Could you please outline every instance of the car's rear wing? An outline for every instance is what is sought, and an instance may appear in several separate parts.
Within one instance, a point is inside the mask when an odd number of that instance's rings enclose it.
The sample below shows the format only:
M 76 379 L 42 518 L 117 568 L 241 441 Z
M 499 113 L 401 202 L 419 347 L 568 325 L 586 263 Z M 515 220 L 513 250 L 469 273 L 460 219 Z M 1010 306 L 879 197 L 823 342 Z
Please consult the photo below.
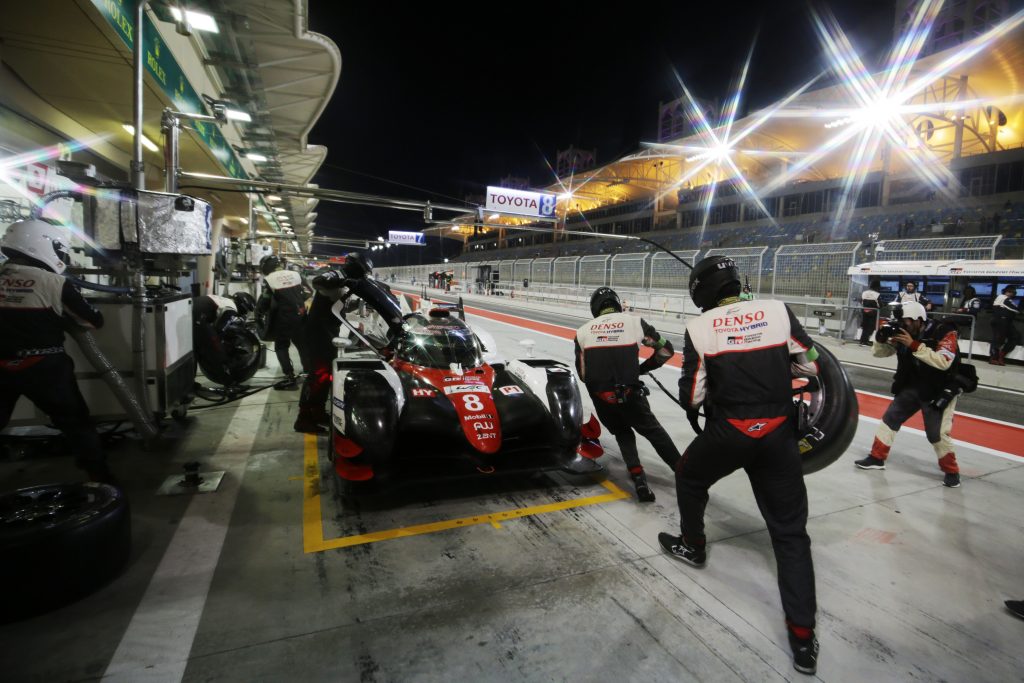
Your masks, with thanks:
M 430 303 L 430 307 L 434 309 L 439 309 L 451 311 L 455 311 L 460 319 L 464 321 L 465 319 L 465 311 L 462 297 L 460 296 L 457 302 L 449 302 L 432 300 Z

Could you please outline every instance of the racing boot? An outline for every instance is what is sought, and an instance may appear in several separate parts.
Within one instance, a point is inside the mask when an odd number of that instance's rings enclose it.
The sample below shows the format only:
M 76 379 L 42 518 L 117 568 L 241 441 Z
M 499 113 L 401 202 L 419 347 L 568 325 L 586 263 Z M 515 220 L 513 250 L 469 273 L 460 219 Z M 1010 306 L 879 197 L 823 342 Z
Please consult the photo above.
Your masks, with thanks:
M 325 412 L 319 415 L 313 413 L 309 411 L 304 411 L 300 410 L 296 420 L 293 426 L 294 431 L 303 433 L 318 434 L 326 434 L 329 428 L 330 418 Z
M 639 502 L 655 502 L 655 495 L 653 491 L 650 487 L 646 479 L 644 472 L 642 471 L 631 473 L 637 496 Z

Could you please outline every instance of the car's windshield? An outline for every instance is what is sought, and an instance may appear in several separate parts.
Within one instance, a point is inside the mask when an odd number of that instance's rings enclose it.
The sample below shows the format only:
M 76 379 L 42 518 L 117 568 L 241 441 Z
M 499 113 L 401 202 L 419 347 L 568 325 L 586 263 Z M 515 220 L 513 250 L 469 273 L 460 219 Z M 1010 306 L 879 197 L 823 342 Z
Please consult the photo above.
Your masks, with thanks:
M 452 364 L 458 364 L 465 368 L 477 367 L 482 364 L 482 349 L 474 334 L 462 321 L 454 318 L 427 318 L 420 315 L 407 317 L 408 330 L 398 347 L 397 354 L 400 359 L 424 367 L 449 369 Z

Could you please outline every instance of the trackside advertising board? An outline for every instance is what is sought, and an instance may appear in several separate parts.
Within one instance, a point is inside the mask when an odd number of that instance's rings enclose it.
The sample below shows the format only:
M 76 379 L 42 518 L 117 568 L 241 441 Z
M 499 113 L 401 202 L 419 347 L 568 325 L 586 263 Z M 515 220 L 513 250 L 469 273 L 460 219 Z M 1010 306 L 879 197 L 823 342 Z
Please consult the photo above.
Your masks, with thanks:
M 394 244 L 407 245 L 422 246 L 426 245 L 425 235 L 419 232 L 403 231 L 393 231 L 389 231 L 388 242 Z
M 544 218 L 554 218 L 557 196 L 552 194 L 538 193 L 499 187 L 488 186 L 485 207 L 487 211 L 492 211 Z

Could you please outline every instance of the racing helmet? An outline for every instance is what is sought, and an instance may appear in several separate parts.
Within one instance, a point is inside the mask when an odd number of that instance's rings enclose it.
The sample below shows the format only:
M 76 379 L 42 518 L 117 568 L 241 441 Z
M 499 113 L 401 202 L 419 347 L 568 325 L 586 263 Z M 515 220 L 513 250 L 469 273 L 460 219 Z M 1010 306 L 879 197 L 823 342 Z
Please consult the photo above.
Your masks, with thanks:
M 256 302 L 254 297 L 249 292 L 240 291 L 233 294 L 231 297 L 235 304 L 237 311 L 241 316 L 245 317 L 256 308 Z
M 691 271 L 689 279 L 689 292 L 692 300 L 703 312 L 715 307 L 721 298 L 720 294 L 725 287 L 735 286 L 737 294 L 741 284 L 738 268 L 732 259 L 723 255 L 719 255 L 704 258 L 696 264 Z
M 923 321 L 927 320 L 927 313 L 925 308 L 921 303 L 915 302 L 906 302 L 902 304 L 901 309 L 900 318 L 918 319 Z
M 269 255 L 262 258 L 259 265 L 261 271 L 264 276 L 268 275 L 281 268 L 282 264 L 280 257 L 273 255 Z
M 372 272 L 373 265 L 371 261 L 362 254 L 358 252 L 353 252 L 346 255 L 345 261 L 341 268 L 342 271 L 347 278 L 354 279 L 362 279 L 369 276 Z
M 66 230 L 41 220 L 30 219 L 15 222 L 10 225 L 0 242 L 0 248 L 7 256 L 22 255 L 41 262 L 54 272 L 60 275 L 64 272 L 69 255 L 66 244 L 67 240 Z
M 614 308 L 617 312 L 622 312 L 622 305 L 618 294 L 612 289 L 608 287 L 600 287 L 593 292 L 590 301 L 590 309 L 593 316 L 597 317 L 601 315 L 601 312 L 609 308 Z

